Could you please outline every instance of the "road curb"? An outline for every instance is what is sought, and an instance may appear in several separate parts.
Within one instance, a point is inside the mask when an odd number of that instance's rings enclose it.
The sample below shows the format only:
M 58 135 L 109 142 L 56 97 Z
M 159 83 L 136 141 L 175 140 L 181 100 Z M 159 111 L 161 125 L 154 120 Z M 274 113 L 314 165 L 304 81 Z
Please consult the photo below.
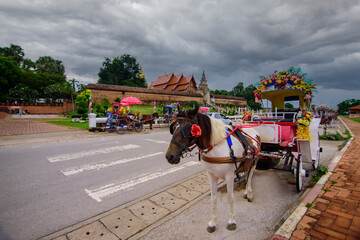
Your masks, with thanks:
M 100 219 L 103 218 L 137 203 L 150 198 L 173 187 L 181 184 L 189 180 L 206 173 L 205 170 L 201 172 L 180 181 L 172 184 L 154 192 L 148 194 L 116 207 L 105 212 L 99 214 L 95 216 L 60 230 L 47 235 L 40 238 L 37 240 L 48 240 L 55 239 L 63 237 L 67 240 L 66 235 L 77 230 L 87 226 L 95 222 L 100 222 Z M 164 223 L 164 222 L 173 218 L 180 214 L 184 211 L 204 198 L 210 195 L 210 189 L 197 197 L 189 201 L 185 204 L 179 208 L 171 212 L 162 218 L 155 222 L 148 225 L 138 233 L 131 236 L 127 239 L 137 239 L 144 236 L 152 230 Z M 226 183 L 220 182 L 217 188 L 221 188 Z
M 304 193 L 304 196 L 299 204 L 286 220 L 269 240 L 286 240 L 290 238 L 297 225 L 306 213 L 308 209 L 306 206 L 308 203 L 312 204 L 318 195 L 329 178 L 332 174 L 332 172 L 336 167 L 344 154 L 352 142 L 353 140 L 353 134 L 344 121 L 339 118 L 341 122 L 350 133 L 352 137 L 348 141 L 344 147 L 335 155 L 330 164 L 328 173 L 322 176 L 321 178 L 310 191 Z

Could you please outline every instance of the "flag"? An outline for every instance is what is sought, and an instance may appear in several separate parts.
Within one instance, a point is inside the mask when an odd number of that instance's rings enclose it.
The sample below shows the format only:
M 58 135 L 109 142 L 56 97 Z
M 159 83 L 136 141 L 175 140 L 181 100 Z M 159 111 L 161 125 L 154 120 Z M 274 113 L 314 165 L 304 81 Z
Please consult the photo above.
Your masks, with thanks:
M 156 112 L 156 103 L 154 99 L 154 107 L 153 112 Z
M 89 98 L 89 113 L 92 106 L 91 95 Z

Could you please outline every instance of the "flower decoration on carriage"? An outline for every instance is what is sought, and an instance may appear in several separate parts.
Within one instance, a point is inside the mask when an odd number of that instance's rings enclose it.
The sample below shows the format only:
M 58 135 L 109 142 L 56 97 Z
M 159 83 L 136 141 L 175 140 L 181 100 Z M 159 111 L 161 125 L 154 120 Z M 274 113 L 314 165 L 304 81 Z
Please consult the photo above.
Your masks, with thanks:
M 306 73 L 303 73 L 301 68 L 290 67 L 287 71 L 282 71 L 278 72 L 277 70 L 272 74 L 266 77 L 261 75 L 261 79 L 259 83 L 255 84 L 256 89 L 254 92 L 256 102 L 260 102 L 260 95 L 262 92 L 274 90 L 285 89 L 299 89 L 303 91 L 306 99 L 312 98 L 313 92 L 316 92 L 315 84 L 311 83 L 314 81 L 312 79 L 308 79 Z
M 135 114 L 135 116 L 140 116 L 141 114 L 141 112 L 140 111 L 136 111 Z
M 119 111 L 121 114 L 126 115 L 128 111 L 125 107 L 121 107 Z
M 305 108 L 303 106 L 297 115 L 297 137 L 300 139 L 308 139 L 311 143 L 311 138 L 310 133 L 309 126 L 312 120 L 312 113 Z
M 245 121 L 249 121 L 250 120 L 252 115 L 252 111 L 244 111 L 242 120 L 245 122 Z

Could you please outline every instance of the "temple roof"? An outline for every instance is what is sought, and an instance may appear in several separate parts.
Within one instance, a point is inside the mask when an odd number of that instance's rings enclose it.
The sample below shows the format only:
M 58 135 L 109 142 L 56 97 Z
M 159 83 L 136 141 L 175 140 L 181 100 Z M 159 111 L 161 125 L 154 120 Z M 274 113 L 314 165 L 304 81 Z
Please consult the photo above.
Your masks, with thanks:
M 159 76 L 156 81 L 152 82 L 148 88 L 151 89 L 160 89 L 172 91 L 186 91 L 186 90 L 191 83 L 192 82 L 193 82 L 193 86 L 197 89 L 197 85 L 193 75 L 190 75 L 186 77 L 182 76 L 184 75 L 182 74 L 175 75 L 172 73 L 161 76 Z

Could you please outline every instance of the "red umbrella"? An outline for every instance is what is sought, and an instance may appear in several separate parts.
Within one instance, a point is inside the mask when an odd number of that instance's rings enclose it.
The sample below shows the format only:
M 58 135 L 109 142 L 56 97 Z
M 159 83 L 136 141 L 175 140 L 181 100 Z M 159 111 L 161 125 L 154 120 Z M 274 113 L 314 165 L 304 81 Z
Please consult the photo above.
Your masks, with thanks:
M 142 104 L 142 103 L 138 98 L 134 97 L 126 97 L 120 101 L 122 102 L 120 103 L 135 104 Z

